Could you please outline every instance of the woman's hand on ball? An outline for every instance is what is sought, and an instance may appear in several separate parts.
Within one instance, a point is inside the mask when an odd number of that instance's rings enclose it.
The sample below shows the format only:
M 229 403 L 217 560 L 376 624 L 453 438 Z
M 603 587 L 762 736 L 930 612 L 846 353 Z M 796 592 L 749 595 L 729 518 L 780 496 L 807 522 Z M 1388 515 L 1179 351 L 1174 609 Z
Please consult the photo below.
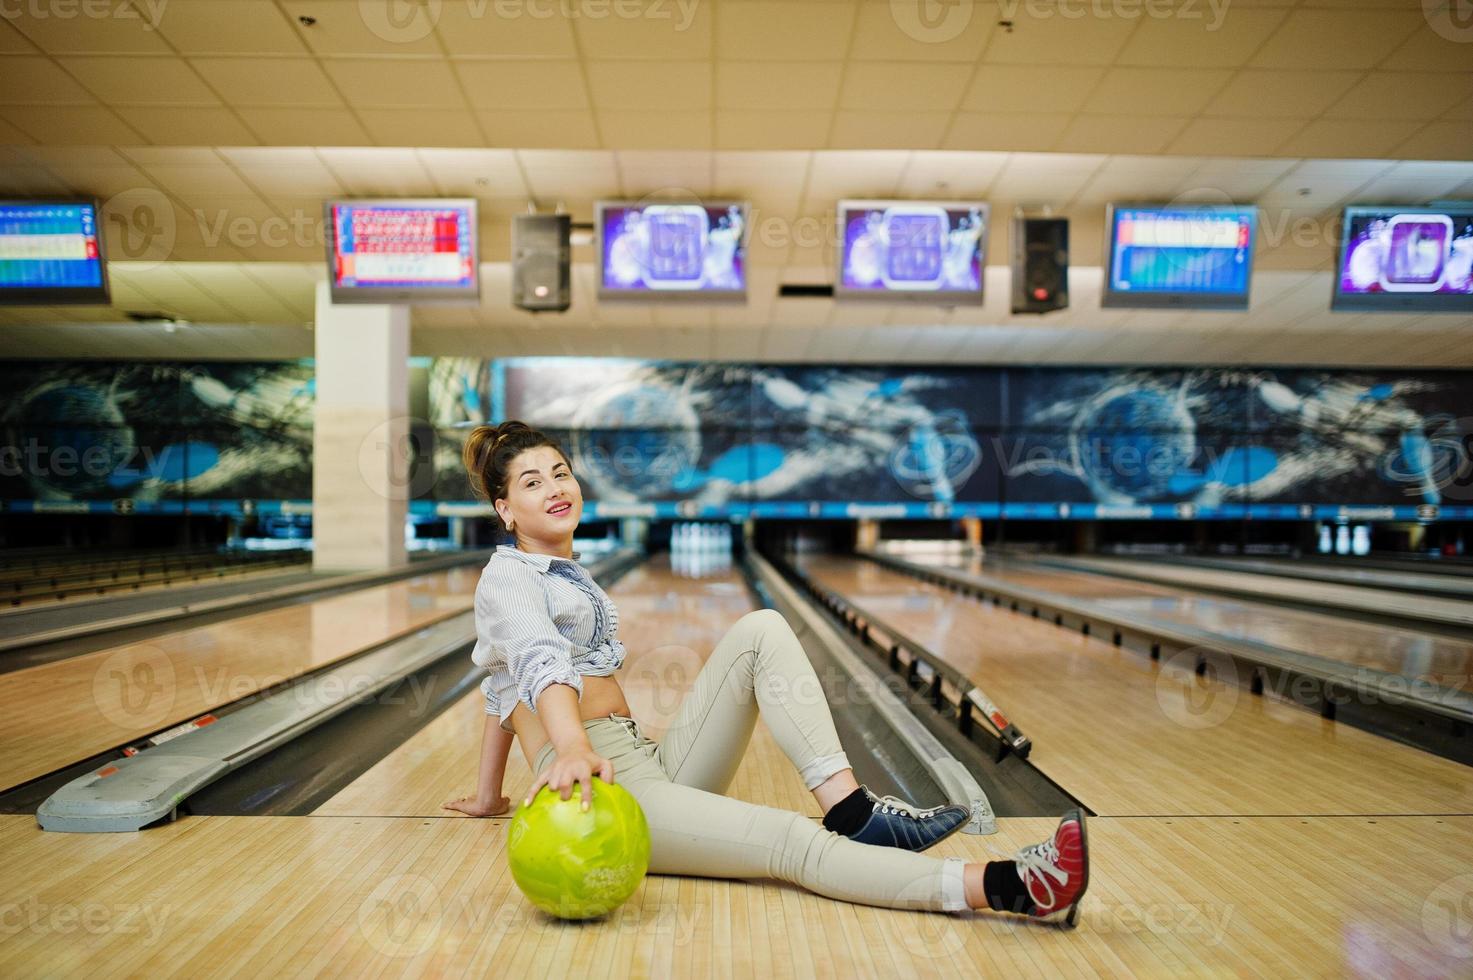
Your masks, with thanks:
M 581 785 L 582 807 L 586 811 L 591 805 L 592 791 L 591 778 L 596 774 L 606 783 L 614 783 L 614 768 L 612 763 L 590 748 L 585 748 L 558 755 L 553 762 L 534 782 L 524 801 L 524 805 L 529 805 L 544 785 L 558 792 L 563 800 L 570 799 L 574 783 Z

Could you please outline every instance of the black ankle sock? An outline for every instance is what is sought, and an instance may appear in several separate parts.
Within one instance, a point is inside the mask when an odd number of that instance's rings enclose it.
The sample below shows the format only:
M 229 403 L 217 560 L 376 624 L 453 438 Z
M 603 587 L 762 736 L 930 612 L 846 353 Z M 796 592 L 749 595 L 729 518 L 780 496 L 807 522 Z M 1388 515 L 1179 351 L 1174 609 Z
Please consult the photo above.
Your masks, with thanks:
M 1015 861 L 993 861 L 987 863 L 984 870 L 984 892 L 992 910 L 1029 914 L 1036 906 L 1019 876 Z
M 873 802 L 867 795 L 861 786 L 830 808 L 823 818 L 823 826 L 827 829 L 845 836 L 851 835 L 862 827 L 872 812 Z

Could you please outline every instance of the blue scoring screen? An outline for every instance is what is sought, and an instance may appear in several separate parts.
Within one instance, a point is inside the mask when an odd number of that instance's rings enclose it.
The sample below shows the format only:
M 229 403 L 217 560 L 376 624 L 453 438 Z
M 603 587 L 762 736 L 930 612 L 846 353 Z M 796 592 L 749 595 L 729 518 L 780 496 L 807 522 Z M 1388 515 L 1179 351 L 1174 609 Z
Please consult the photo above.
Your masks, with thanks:
M 1251 267 L 1254 209 L 1167 209 L 1117 208 L 1114 212 L 1110 290 L 1137 294 L 1168 293 L 1245 295 L 1248 288 Z
M 95 208 L 90 204 L 30 204 L 0 203 L 0 289 L 73 289 L 100 288 L 104 285 Z

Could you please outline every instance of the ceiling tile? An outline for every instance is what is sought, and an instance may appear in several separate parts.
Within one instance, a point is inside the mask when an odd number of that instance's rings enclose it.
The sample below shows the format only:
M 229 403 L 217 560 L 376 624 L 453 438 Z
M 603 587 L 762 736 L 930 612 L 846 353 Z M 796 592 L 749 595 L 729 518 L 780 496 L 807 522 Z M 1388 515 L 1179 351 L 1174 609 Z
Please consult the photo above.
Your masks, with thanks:
M 823 110 L 832 109 L 837 102 L 843 65 L 835 62 L 796 63 L 720 61 L 716 65 L 716 105 L 724 109 Z
M 58 59 L 59 63 L 108 104 L 219 105 L 219 100 L 185 61 L 172 57 L 68 57 Z
M 826 111 L 774 111 L 719 110 L 716 114 L 716 147 L 721 149 L 744 150 L 807 150 L 819 147 L 827 133 L 831 116 Z
M 909 159 L 909 153 L 898 151 L 863 152 L 845 150 L 814 154 L 808 180 L 806 205 L 811 206 L 815 204 L 829 205 L 839 198 L 852 197 L 892 197 L 896 195 L 901 178 Z
M 231 148 L 222 148 L 221 153 L 237 168 L 252 186 L 273 198 L 280 196 L 305 195 L 328 197 L 341 195 L 344 189 L 312 149 L 305 147 Z
M 1426 125 L 1395 148 L 1395 153 L 1402 156 L 1429 159 L 1464 160 L 1473 159 L 1473 127 L 1465 122 L 1434 122 Z
M 1290 71 L 1246 70 L 1239 73 L 1210 101 L 1205 110 L 1206 114 L 1213 116 L 1263 117 L 1308 119 L 1317 116 L 1354 85 L 1361 74 L 1347 71 Z
M 711 147 L 712 113 L 702 111 L 635 110 L 603 110 L 598 113 L 598 124 L 605 144 L 612 147 L 636 149 L 698 149 Z
M 1030 7 L 1023 5 L 1013 14 L 1014 26 L 1012 31 L 994 31 L 982 59 L 988 64 L 1054 65 L 1071 66 L 1112 64 L 1138 22 L 1123 18 L 1069 17 L 1058 15 L 1058 8 L 1040 4 L 1034 6 L 1048 16 L 1032 16 Z
M 18 105 L 37 104 L 95 104 L 96 100 L 76 81 L 48 58 L 36 56 L 7 56 L 0 59 L 0 104 Z
M 329 75 L 354 106 L 459 108 L 464 106 L 464 101 L 448 62 L 440 60 L 336 59 L 322 62 Z
M 135 142 L 140 138 L 140 133 L 129 126 L 111 110 L 99 107 L 65 106 L 48 106 L 44 107 L 0 107 L 0 115 L 27 135 L 49 146 L 78 145 L 114 145 Z
M 111 3 L 15 3 L 0 11 L 0 17 L 48 53 L 168 53 L 168 48 L 159 35 L 158 28 L 167 13 L 170 0 L 153 0 L 134 6 Z
M 1100 80 L 1084 104 L 1084 111 L 1094 113 L 1119 113 L 1137 115 L 1187 116 L 1199 112 L 1226 83 L 1232 73 L 1219 70 L 1112 68 Z
M 720 40 L 722 52 L 731 52 L 743 60 L 811 61 L 842 60 L 847 52 L 858 9 L 848 4 L 796 3 L 791 0 L 768 0 L 768 2 L 714 4 L 717 16 L 716 35 Z
M 588 107 L 587 92 L 579 62 L 560 61 L 514 62 L 456 61 L 455 66 L 471 105 L 478 108 L 530 110 L 535 109 L 583 109 Z
M 1277 149 L 1276 153 L 1304 157 L 1362 157 L 1383 158 L 1418 129 L 1420 123 L 1404 120 L 1319 120 L 1311 123 Z
M 660 72 L 651 72 L 647 64 L 636 62 L 595 61 L 587 63 L 588 81 L 595 104 L 599 109 L 636 110 L 648 109 L 705 110 L 710 108 L 712 97 L 712 65 L 708 62 L 678 62 L 662 64 Z
M 433 182 L 420 157 L 412 148 L 321 148 L 316 154 L 348 194 L 363 196 L 433 196 Z
M 1005 150 L 1045 150 L 1053 145 L 1073 118 L 1067 114 L 1031 114 L 1027 113 L 993 114 L 958 112 L 941 146 L 946 149 Z
M 1272 153 L 1304 125 L 1298 119 L 1219 118 L 1198 118 L 1190 121 L 1165 149 L 1168 153 L 1189 153 L 1212 156 L 1230 156 Z
M 1184 117 L 1090 115 L 1082 114 L 1073 121 L 1060 137 L 1054 148 L 1064 152 L 1104 153 L 1129 151 L 1142 152 L 1159 152 L 1182 130 L 1189 120 Z
M 1194 68 L 1237 67 L 1260 46 L 1286 16 L 1286 11 L 1274 9 L 1241 9 L 1235 4 L 1202 2 L 1175 6 L 1170 17 L 1147 16 L 1140 19 L 1140 25 L 1116 58 L 1116 63 L 1122 65 L 1190 67 Z
M 478 110 L 477 114 L 490 146 L 512 148 L 590 148 L 599 146 L 599 142 L 593 115 L 589 111 L 523 110 L 508 110 L 498 111 Z
M 429 109 L 365 109 L 359 111 L 359 117 L 376 143 L 387 146 L 417 146 L 462 147 L 475 146 L 483 143 L 476 118 L 471 110 Z
M 316 62 L 307 58 L 196 58 L 190 64 L 224 100 L 235 105 L 274 106 L 301 108 L 325 106 L 338 108 L 344 104 L 329 79 Z
M 973 11 L 971 4 L 956 4 L 954 10 L 944 10 L 941 20 L 933 24 L 915 15 L 921 11 L 918 4 L 862 4 L 850 57 L 862 60 L 904 60 L 930 63 L 945 62 L 964 62 L 970 64 L 978 60 L 993 30 L 994 18 L 986 16 L 984 10 Z
M 898 111 L 840 111 L 835 117 L 829 145 L 837 149 L 933 149 L 938 148 L 951 120 L 951 112 Z
M 289 20 L 276 5 L 249 0 L 154 0 L 168 3 L 164 15 L 160 20 L 160 32 L 177 49 L 188 56 L 212 53 L 306 55 L 308 51 Z
M 374 142 L 348 109 L 300 108 L 258 108 L 242 107 L 235 110 L 246 124 L 265 144 L 283 146 L 328 145 L 332 146 L 363 145 Z
M 115 110 L 123 119 L 152 142 L 161 145 L 206 146 L 247 146 L 257 144 L 257 139 L 230 110 L 218 108 L 168 107 L 126 107 Z
M 447 51 L 457 57 L 573 59 L 578 56 L 572 23 L 567 17 L 560 15 L 549 16 L 543 11 L 558 10 L 555 6 L 544 8 L 535 3 L 499 3 L 489 0 L 485 3 L 447 3 L 442 8 L 437 26 L 437 32 Z
M 980 65 L 961 103 L 963 109 L 981 111 L 1034 112 L 1044 114 L 1077 111 L 1098 83 L 1104 72 L 1103 68 L 1096 67 Z
M 625 193 L 638 198 L 659 188 L 676 187 L 702 198 L 712 196 L 713 154 L 708 152 L 668 152 L 625 151 L 614 154 L 614 166 Z
M 958 151 L 922 151 L 912 154 L 904 169 L 898 190 L 901 197 L 940 197 L 983 198 L 1009 159 L 1007 153 L 962 152 Z
M 591 60 L 626 59 L 649 59 L 653 56 L 664 62 L 675 60 L 704 60 L 711 57 L 712 24 L 715 18 L 714 4 L 694 2 L 679 3 L 670 0 L 663 3 L 629 3 L 612 5 L 609 16 L 580 16 L 573 20 L 579 45 L 584 57 Z
M 1292 11 L 1280 27 L 1250 61 L 1256 67 L 1290 69 L 1367 69 L 1373 67 L 1420 27 L 1427 26 L 1420 11 L 1362 11 L 1318 9 Z
M 1435 7 L 1431 4 L 1421 5 L 1421 9 L 1427 11 L 1425 21 L 1417 26 L 1385 61 L 1378 65 L 1379 69 L 1393 71 L 1467 71 L 1469 62 L 1468 44 L 1470 40 L 1466 21 L 1460 24 L 1452 21 L 1453 2 L 1447 2 Z
M 435 31 L 437 18 L 448 4 L 425 4 L 421 5 L 335 0 L 326 4 L 320 0 L 277 0 L 292 20 L 291 26 L 303 42 L 315 52 L 326 55 L 373 55 L 396 56 L 441 54 Z M 307 27 L 298 21 L 300 17 L 315 18 L 315 23 Z
M 606 151 L 584 152 L 577 153 L 558 150 L 546 151 L 519 151 L 517 155 L 532 191 L 538 198 L 594 198 L 618 193 L 613 178 L 615 163 L 615 154 Z
M 939 64 L 927 65 L 897 62 L 851 62 L 846 70 L 840 96 L 840 106 L 847 109 L 880 112 L 923 112 L 950 111 L 958 104 L 971 73 L 970 66 L 958 64 Z
M 1352 88 L 1323 114 L 1330 118 L 1433 119 L 1462 102 L 1473 90 L 1473 75 L 1374 72 Z M 1473 65 L 1473 52 L 1469 62 Z
M 461 149 L 422 149 L 417 152 L 421 162 L 441 194 L 454 196 L 499 197 L 524 199 L 527 191 L 517 164 L 516 156 L 511 150 Z

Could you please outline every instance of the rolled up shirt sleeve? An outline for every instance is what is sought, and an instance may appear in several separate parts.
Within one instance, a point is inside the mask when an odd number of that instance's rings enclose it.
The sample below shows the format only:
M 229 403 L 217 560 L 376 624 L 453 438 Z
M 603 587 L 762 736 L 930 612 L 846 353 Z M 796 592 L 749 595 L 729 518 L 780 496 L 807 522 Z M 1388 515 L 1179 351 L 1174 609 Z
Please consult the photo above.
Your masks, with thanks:
M 582 678 L 573 666 L 574 643 L 560 633 L 547 611 L 545 595 L 535 570 L 509 563 L 487 575 L 476 596 L 476 615 L 488 645 L 502 652 L 520 700 L 535 714 L 537 698 L 551 684 L 562 683 L 572 687 L 581 701 L 583 690 Z M 494 695 L 487 691 L 488 702 Z

